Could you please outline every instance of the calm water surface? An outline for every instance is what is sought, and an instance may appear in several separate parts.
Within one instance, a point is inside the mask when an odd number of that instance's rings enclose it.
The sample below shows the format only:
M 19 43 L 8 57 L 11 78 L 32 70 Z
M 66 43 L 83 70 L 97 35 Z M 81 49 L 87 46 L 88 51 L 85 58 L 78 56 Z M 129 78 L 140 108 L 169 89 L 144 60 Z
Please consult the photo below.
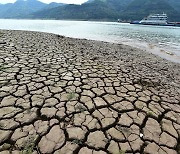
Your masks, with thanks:
M 29 30 L 34 31 L 49 32 L 75 38 L 83 38 L 96 40 L 112 42 L 117 43 L 121 43 L 129 45 L 151 52 L 169 60 L 180 63 L 180 27 L 169 27 L 153 26 L 133 25 L 126 23 L 104 22 L 100 22 L 78 21 L 73 21 L 51 20 L 18 20 L 4 19 L 0 19 L 0 29 L 21 30 Z

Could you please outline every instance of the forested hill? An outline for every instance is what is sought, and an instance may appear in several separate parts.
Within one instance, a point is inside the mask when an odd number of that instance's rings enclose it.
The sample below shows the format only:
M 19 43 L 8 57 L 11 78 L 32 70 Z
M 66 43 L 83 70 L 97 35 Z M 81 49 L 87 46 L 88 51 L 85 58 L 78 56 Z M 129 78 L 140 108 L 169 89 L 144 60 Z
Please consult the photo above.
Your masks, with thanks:
M 151 13 L 167 13 L 170 21 L 180 21 L 180 0 L 91 0 L 81 5 L 75 5 L 71 4 L 69 5 L 54 3 L 48 5 L 37 0 L 19 0 L 12 4 L 0 5 L 0 18 L 30 18 L 35 19 L 39 18 L 44 19 L 63 19 L 86 20 L 114 20 L 121 19 L 126 21 L 139 20 L 147 16 Z
M 65 19 L 71 19 L 92 20 L 116 20 L 120 18 L 121 19 L 126 21 L 139 20 L 147 16 L 151 13 L 167 13 L 170 21 L 180 21 L 180 7 L 177 7 L 180 3 L 174 0 L 91 0 L 81 5 L 67 5 L 54 8 L 48 10 L 44 10 L 37 12 L 33 14 L 33 18 L 44 18 Z
M 0 4 L 0 18 L 26 18 L 31 14 L 38 11 L 47 9 L 52 8 L 59 6 L 60 6 L 64 5 L 60 3 L 51 3 L 49 4 L 43 3 L 37 0 L 18 0 L 14 3 L 2 4 Z
M 127 20 L 127 19 L 134 20 L 139 20 L 146 16 L 147 16 L 152 13 L 164 13 L 168 14 L 169 20 L 174 21 L 180 21 L 180 12 L 179 14 L 177 9 L 176 11 L 175 8 L 168 3 L 167 0 L 134 0 L 133 2 L 129 4 L 127 8 L 120 14 L 121 18 Z
M 44 10 L 34 13 L 33 16 L 35 18 L 44 18 L 65 19 L 82 19 L 86 20 L 91 19 L 117 19 L 118 17 L 118 12 L 110 7 L 109 8 L 108 4 L 103 2 L 99 0 L 94 0 L 93 2 L 89 3 L 85 3 L 81 5 L 72 5 L 74 4 L 53 8 L 48 10 Z

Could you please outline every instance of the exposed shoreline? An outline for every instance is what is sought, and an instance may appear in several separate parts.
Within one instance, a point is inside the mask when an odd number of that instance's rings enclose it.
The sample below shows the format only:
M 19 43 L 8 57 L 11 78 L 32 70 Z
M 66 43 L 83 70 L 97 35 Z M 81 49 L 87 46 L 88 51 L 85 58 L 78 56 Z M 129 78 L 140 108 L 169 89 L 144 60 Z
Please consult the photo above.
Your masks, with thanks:
M 108 37 L 102 30 L 102 35 L 99 36 L 98 34 L 94 35 L 90 35 L 92 34 L 90 33 L 95 34 L 93 31 L 93 33 L 91 32 L 88 34 L 83 35 L 82 31 L 80 30 L 77 34 L 69 33 L 64 32 L 69 30 L 65 28 L 63 31 L 63 24 L 62 24 L 60 29 L 56 28 L 59 24 L 58 23 L 62 21 L 66 22 L 70 22 L 70 20 L 54 20 L 54 22 L 58 25 L 54 27 L 49 23 L 47 27 L 51 25 L 51 29 L 45 27 L 42 25 L 46 24 L 52 20 L 46 20 L 46 22 L 41 22 L 44 20 L 38 20 L 36 21 L 40 22 L 39 24 L 35 22 L 36 20 L 30 20 L 30 24 L 29 22 L 27 26 L 26 23 L 29 20 L 19 21 L 15 22 L 16 18 L 15 21 L 11 21 L 9 18 L 7 22 L 5 21 L 6 24 L 1 24 L 0 27 L 4 29 L 15 30 L 34 31 L 38 32 L 39 31 L 43 32 L 52 33 L 59 35 L 63 35 L 67 37 L 71 37 L 75 38 L 86 39 L 101 41 L 103 41 L 113 43 L 119 43 L 132 46 L 133 47 L 141 49 L 139 50 L 144 50 L 145 52 L 149 52 L 176 63 L 180 63 L 179 46 L 177 42 L 172 43 L 172 41 L 168 42 L 168 41 L 163 44 L 162 40 L 158 43 L 162 43 L 161 45 L 157 44 L 153 41 L 146 41 L 143 39 L 139 42 L 137 38 L 132 39 L 128 37 L 123 38 L 109 35 Z M 118 23 L 112 22 L 106 22 L 104 23 L 109 23 L 117 25 L 119 25 Z M 36 25 L 31 27 L 31 22 Z M 96 24 L 101 23 L 101 24 L 104 22 L 95 22 Z M 89 23 L 86 21 L 84 21 L 84 25 L 85 24 Z M 130 33 L 134 33 L 131 30 L 132 26 L 130 29 Z M 44 27 L 41 29 L 37 28 L 40 26 L 40 27 Z M 72 23 L 75 27 L 76 23 Z M 4 23 L 3 19 L 2 18 L 2 23 Z M 74 29 L 73 28 L 71 29 L 70 27 L 70 31 Z M 107 29 L 106 28 L 105 32 L 109 30 Z M 121 27 L 124 24 L 120 24 Z M 146 38 L 145 36 L 141 38 Z M 138 29 L 134 30 L 136 31 L 137 30 L 138 32 Z M 78 23 L 80 24 L 80 20 Z M 15 24 L 13 27 L 13 23 Z M 148 25 L 146 28 L 148 29 Z M 170 36 L 166 36 L 164 37 L 168 37 Z M 153 27 L 156 28 L 156 26 Z M 83 32 L 86 33 L 86 31 Z M 178 40 L 178 39 L 179 38 L 175 39 Z M 89 22 L 92 23 L 94 22 Z M 126 24 L 128 23 L 123 23 Z M 176 36 L 175 34 L 174 37 Z
M 0 139 L 0 152 L 4 152 L 15 151 L 16 152 L 29 150 L 42 153 L 78 153 L 82 154 L 87 153 L 116 153 L 120 152 L 135 153 L 165 153 L 178 154 L 180 150 L 179 136 L 180 120 L 180 64 L 171 62 L 163 59 L 150 53 L 126 45 L 81 39 L 76 39 L 48 33 L 24 31 L 0 30 L 0 98 Z

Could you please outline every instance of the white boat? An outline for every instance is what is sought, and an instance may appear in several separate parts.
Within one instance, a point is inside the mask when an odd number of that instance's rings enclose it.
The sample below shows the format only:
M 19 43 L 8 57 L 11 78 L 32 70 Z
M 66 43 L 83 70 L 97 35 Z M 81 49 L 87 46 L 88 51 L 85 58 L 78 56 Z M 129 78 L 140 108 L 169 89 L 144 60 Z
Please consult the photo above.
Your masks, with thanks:
M 136 24 L 147 25 L 151 25 L 166 26 L 173 26 L 180 27 L 180 23 L 178 22 L 168 22 L 168 18 L 167 14 L 163 13 L 164 14 L 151 14 L 147 17 L 143 19 L 140 21 L 132 21 L 131 24 Z
M 140 21 L 139 20 L 139 24 L 143 24 L 158 25 L 164 25 L 168 24 L 167 19 L 168 19 L 167 14 L 163 13 L 164 14 L 151 14 L 147 17 L 143 19 Z

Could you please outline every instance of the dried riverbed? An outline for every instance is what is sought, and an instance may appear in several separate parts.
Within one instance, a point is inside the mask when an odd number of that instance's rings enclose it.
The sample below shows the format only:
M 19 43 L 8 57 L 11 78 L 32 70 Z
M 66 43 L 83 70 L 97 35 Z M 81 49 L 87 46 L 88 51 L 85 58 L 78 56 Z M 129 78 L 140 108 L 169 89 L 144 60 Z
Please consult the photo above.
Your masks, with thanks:
M 169 154 L 176 154 L 180 153 L 180 64 L 173 63 L 153 55 L 125 45 L 94 41 L 68 38 L 57 35 L 45 33 L 20 31 L 0 31 L 0 154 L 18 153 L 22 153 L 65 154 L 77 153 L 82 154 L 130 153 Z

